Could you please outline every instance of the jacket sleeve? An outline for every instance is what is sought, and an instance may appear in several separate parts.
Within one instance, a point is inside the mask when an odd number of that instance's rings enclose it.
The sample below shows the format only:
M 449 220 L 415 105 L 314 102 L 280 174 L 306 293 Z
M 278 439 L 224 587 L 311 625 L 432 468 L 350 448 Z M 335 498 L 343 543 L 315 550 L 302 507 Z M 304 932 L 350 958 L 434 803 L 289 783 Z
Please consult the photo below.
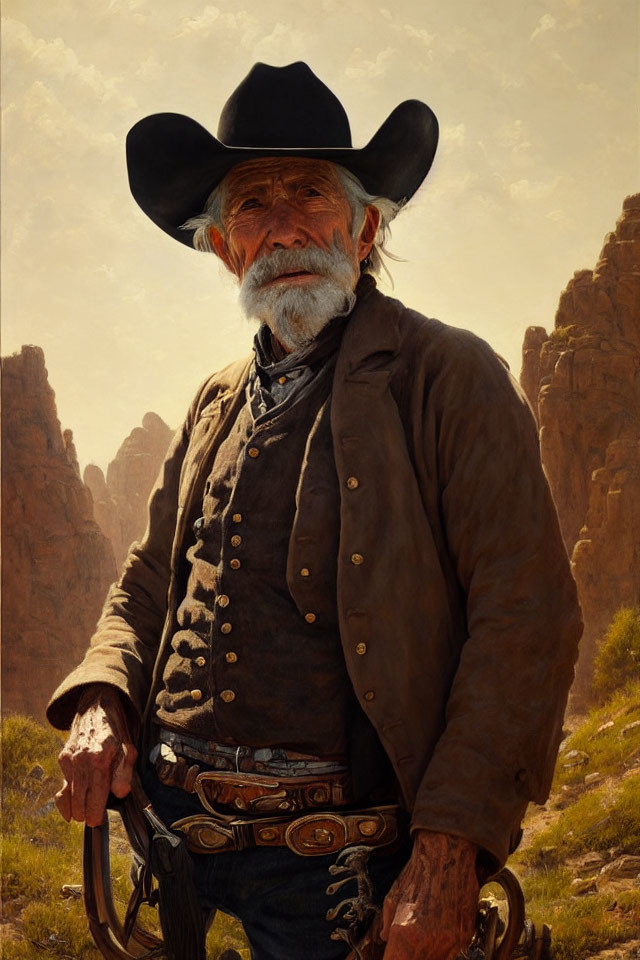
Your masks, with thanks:
M 411 825 L 468 837 L 491 855 L 494 865 L 503 863 L 518 842 L 520 821 L 529 800 L 542 803 L 548 796 L 561 735 L 562 722 L 582 627 L 576 592 L 548 485 L 541 465 L 537 427 L 525 397 L 501 361 L 484 341 L 458 330 L 464 347 L 455 353 L 455 364 L 445 364 L 429 388 L 429 438 L 435 438 L 442 522 L 448 548 L 466 604 L 467 635 L 447 703 L 446 724 L 420 784 Z
M 65 729 L 70 727 L 83 686 L 95 682 L 111 684 L 121 691 L 134 717 L 140 718 L 148 695 L 156 656 L 167 610 L 167 597 L 170 580 L 171 556 L 178 511 L 178 493 L 181 470 L 200 397 L 201 390 L 193 403 L 185 421 L 174 437 L 150 497 L 148 523 L 143 539 L 131 546 L 121 577 L 109 590 L 101 616 L 83 661 L 61 684 L 55 692 L 47 708 L 47 718 L 54 727 Z

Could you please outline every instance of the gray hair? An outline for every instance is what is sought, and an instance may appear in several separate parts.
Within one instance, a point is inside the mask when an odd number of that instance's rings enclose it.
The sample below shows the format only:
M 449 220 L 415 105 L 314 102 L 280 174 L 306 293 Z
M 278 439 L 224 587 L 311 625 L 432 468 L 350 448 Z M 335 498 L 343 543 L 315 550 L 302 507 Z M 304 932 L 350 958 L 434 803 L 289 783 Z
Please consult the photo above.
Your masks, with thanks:
M 336 172 L 351 208 L 352 216 L 352 238 L 357 239 L 364 223 L 366 206 L 373 206 L 379 211 L 380 220 L 373 247 L 361 267 L 363 272 L 379 275 L 383 271 L 391 277 L 382 256 L 395 260 L 399 259 L 386 249 L 386 243 L 391 235 L 390 224 L 407 201 L 396 202 L 388 198 L 369 194 L 355 175 L 339 164 L 334 164 Z M 209 236 L 209 230 L 212 225 L 224 233 L 222 213 L 224 186 L 224 180 L 215 187 L 210 195 L 202 213 L 187 220 L 179 229 L 194 230 L 193 245 L 196 250 L 207 252 L 215 252 Z

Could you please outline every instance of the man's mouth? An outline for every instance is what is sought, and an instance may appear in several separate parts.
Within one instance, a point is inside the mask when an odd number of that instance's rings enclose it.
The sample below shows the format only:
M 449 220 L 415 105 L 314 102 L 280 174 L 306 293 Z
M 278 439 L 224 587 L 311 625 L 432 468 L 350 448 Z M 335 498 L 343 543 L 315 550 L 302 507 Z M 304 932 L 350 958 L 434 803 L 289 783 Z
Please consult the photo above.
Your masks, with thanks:
M 317 276 L 317 274 L 307 270 L 291 270 L 282 273 L 268 281 L 270 283 L 298 281 Z

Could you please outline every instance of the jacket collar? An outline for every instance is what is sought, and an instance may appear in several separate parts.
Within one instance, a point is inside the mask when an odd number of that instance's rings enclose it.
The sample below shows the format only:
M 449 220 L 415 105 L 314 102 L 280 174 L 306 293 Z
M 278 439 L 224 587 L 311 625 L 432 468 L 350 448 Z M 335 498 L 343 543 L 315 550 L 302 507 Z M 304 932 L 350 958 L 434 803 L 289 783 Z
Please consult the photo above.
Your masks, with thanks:
M 359 381 L 369 374 L 377 373 L 390 368 L 399 350 L 400 344 L 400 335 L 397 319 L 396 301 L 385 296 L 377 290 L 375 279 L 367 274 L 361 277 L 356 288 L 357 300 L 344 334 L 338 358 L 336 376 L 342 376 L 349 380 L 356 373 Z

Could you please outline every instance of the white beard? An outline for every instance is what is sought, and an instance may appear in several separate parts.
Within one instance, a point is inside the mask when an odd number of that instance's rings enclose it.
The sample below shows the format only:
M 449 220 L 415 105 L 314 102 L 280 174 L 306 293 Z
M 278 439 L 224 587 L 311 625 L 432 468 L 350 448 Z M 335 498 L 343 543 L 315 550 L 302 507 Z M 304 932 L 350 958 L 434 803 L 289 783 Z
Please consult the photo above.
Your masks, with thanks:
M 243 278 L 240 289 L 240 303 L 246 316 L 267 324 L 275 337 L 287 351 L 292 352 L 314 339 L 331 318 L 349 313 L 355 303 L 354 288 L 359 275 L 354 264 L 338 245 L 334 245 L 328 252 L 316 246 L 273 251 L 253 263 Z M 268 282 L 284 272 L 293 270 L 307 270 L 320 275 L 317 279 L 300 284 L 282 282 L 270 286 Z

